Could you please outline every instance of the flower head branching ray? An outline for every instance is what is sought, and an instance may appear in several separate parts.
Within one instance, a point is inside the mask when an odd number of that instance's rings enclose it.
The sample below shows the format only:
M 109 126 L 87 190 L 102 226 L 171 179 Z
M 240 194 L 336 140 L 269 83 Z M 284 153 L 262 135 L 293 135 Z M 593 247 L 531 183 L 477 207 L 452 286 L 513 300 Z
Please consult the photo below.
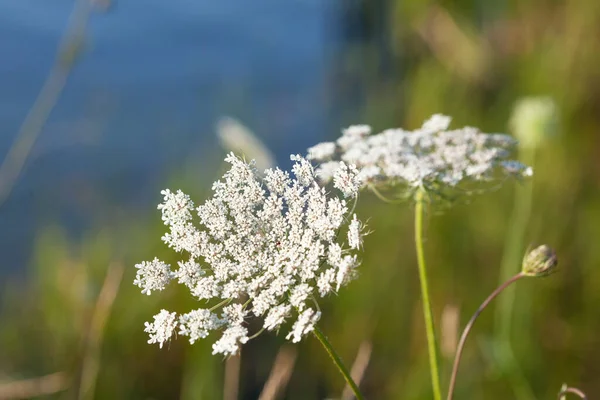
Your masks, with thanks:
M 182 315 L 164 310 L 155 316 L 153 322 L 146 323 L 146 330 L 150 335 L 149 343 L 165 344 L 175 333 L 188 337 L 191 344 L 215 331 L 223 332 L 213 346 L 213 354 L 234 355 L 253 335 L 248 332 L 247 320 L 252 317 L 261 317 L 264 330 L 278 330 L 287 321 L 293 324 L 286 337 L 295 343 L 312 331 L 321 314 L 312 299 L 337 291 L 354 277 L 359 263 L 357 253 L 362 244 L 364 225 L 349 209 L 346 198 L 356 198 L 360 183 L 355 167 L 342 165 L 335 177 L 341 197 L 333 196 L 317 183 L 315 172 L 310 162 L 301 156 L 293 156 L 292 175 L 279 169 L 267 169 L 261 178 L 252 163 L 247 163 L 230 153 L 225 160 L 232 166 L 221 179 L 213 184 L 213 196 L 197 208 L 187 194 L 163 190 L 164 201 L 159 205 L 164 223 L 169 229 L 162 239 L 169 247 L 186 255 L 175 269 L 158 259 L 136 265 L 137 275 L 134 283 L 146 294 L 162 290 L 173 280 L 187 287 L 193 296 L 207 305 Z M 219 303 L 211 308 L 209 303 Z
M 479 190 L 473 184 L 481 186 L 481 182 L 495 182 L 498 178 L 513 177 L 519 178 L 532 175 L 532 168 L 510 158 L 511 152 L 518 143 L 512 137 L 502 134 L 486 134 L 473 127 L 449 130 L 450 117 L 436 114 L 426 121 L 421 128 L 411 131 L 400 129 L 389 129 L 377 134 L 371 134 L 371 128 L 366 125 L 358 125 L 347 128 L 336 142 L 325 142 L 309 148 L 307 158 L 320 163 L 316 169 L 317 174 L 322 181 L 327 182 L 334 179 L 335 174 L 339 175 L 340 161 L 344 162 L 344 169 L 349 165 L 355 165 L 358 171 L 357 177 L 364 187 L 392 186 L 401 185 L 411 193 L 418 189 L 423 189 L 430 193 L 442 196 L 452 191 L 458 193 L 468 193 Z

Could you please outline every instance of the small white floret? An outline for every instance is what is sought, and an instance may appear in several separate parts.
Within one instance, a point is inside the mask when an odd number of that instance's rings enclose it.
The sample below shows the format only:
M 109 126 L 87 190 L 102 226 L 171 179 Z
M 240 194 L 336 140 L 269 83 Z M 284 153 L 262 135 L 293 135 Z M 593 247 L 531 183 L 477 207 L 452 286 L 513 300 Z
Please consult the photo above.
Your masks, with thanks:
M 144 262 L 134 265 L 137 269 L 136 277 L 134 281 L 134 284 L 142 289 L 142 293 L 145 294 L 150 295 L 152 291 L 162 291 L 172 279 L 173 275 L 169 265 L 155 258 L 152 262 Z
M 181 315 L 179 318 L 179 335 L 188 336 L 191 344 L 192 344 L 197 340 L 206 337 L 212 331 L 221 327 L 225 322 L 215 314 L 206 309 L 198 309 L 186 314 Z
M 306 308 L 299 316 L 297 320 L 292 327 L 292 331 L 285 338 L 289 340 L 291 339 L 293 343 L 297 343 L 301 340 L 303 336 L 313 331 L 314 330 L 314 326 L 318 321 L 320 319 L 321 313 L 317 312 L 310 308 Z
M 165 342 L 167 342 L 171 337 L 177 326 L 177 318 L 175 312 L 169 312 L 163 309 L 160 313 L 154 316 L 154 320 L 152 323 L 146 322 L 145 325 L 145 332 L 149 333 L 150 337 L 148 341 L 149 344 L 158 343 L 161 348 Z
M 354 249 L 358 249 L 362 246 L 361 226 L 361 222 L 357 218 L 355 213 L 351 222 L 349 226 L 348 235 L 348 239 L 350 248 Z
M 340 167 L 334 175 L 334 187 L 338 189 L 342 192 L 345 197 L 356 197 L 360 188 L 361 184 L 361 180 L 358 176 L 358 171 L 355 165 L 349 165 L 343 162 L 340 162 Z

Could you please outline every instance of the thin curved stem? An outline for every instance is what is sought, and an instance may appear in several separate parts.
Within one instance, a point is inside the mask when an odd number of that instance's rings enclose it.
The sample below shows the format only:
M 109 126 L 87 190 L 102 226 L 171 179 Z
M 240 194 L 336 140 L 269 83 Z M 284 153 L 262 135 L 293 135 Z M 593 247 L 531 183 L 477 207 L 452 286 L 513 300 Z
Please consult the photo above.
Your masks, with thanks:
M 252 335 L 248 337 L 248 340 L 252 340 L 256 338 L 262 334 L 265 330 L 265 328 L 264 327 Z
M 489 304 L 496 297 L 505 289 L 513 283 L 526 276 L 520 272 L 515 275 L 502 284 L 480 305 L 465 327 L 458 344 L 455 357 L 448 391 L 447 400 L 452 400 L 455 386 L 458 369 L 465 344 L 468 336 L 476 320 L 481 313 Z
M 340 357 L 335 351 L 325 336 L 319 328 L 315 325 L 313 332 L 316 337 L 321 343 L 348 384 L 353 392 L 357 400 L 365 400 L 361 393 L 358 387 L 352 378 L 348 370 L 344 365 Z
M 397 203 L 399 202 L 388 198 L 379 191 L 375 185 L 370 185 L 369 188 L 378 198 L 386 203 L 393 204 L 393 203 Z
M 226 299 L 209 308 L 209 312 L 210 310 L 211 312 L 231 302 L 233 300 L 231 299 Z
M 434 400 L 442 400 L 440 384 L 436 338 L 430 300 L 425 259 L 424 255 L 423 240 L 424 192 L 424 190 L 420 189 L 416 193 L 415 226 L 415 239 L 422 299 L 423 309 L 426 331 L 429 359 L 429 363 Z
M 567 388 L 561 390 L 561 391 L 558 395 L 558 399 L 561 400 L 563 399 L 565 395 L 569 393 L 574 394 L 578 396 L 583 400 L 587 400 L 587 396 L 586 395 L 582 390 L 575 388 L 571 387 L 567 387 Z

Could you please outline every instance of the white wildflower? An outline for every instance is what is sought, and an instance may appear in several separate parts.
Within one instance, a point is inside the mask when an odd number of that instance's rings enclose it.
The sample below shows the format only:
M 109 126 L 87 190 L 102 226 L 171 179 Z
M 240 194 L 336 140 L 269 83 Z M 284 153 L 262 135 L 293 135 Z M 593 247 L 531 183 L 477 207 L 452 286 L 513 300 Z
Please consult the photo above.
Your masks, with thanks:
M 316 323 L 320 319 L 321 313 L 319 312 L 315 312 L 312 308 L 308 308 L 300 314 L 297 320 L 292 327 L 292 331 L 285 338 L 289 340 L 291 339 L 293 343 L 297 343 L 301 340 L 303 336 L 313 331 Z
M 359 171 L 358 177 L 360 181 L 367 184 L 373 181 L 380 175 L 382 171 L 380 167 L 375 165 L 367 165 Z M 334 171 L 332 174 L 336 173 Z
M 371 127 L 368 125 L 353 125 L 342 130 L 344 136 L 355 137 L 360 137 L 369 135 L 371 132 Z
M 301 312 L 305 307 L 305 303 L 307 299 L 312 293 L 312 287 L 305 283 L 303 283 L 293 288 L 290 294 L 289 299 L 290 304 Z
M 205 273 L 200 266 L 193 258 L 189 260 L 184 262 L 178 261 L 179 269 L 173 273 L 173 276 L 177 278 L 179 283 L 184 285 L 193 290 L 199 282 L 199 280 Z
M 349 226 L 348 235 L 348 240 L 350 248 L 355 249 L 359 249 L 362 243 L 361 228 L 361 222 L 357 218 L 355 213 L 351 222 Z
M 221 291 L 221 286 L 215 276 L 208 276 L 204 278 L 201 278 L 195 288 L 192 289 L 192 294 L 199 299 L 211 299 L 220 295 Z
M 362 224 L 355 215 L 351 221 L 346 200 L 332 195 L 318 185 L 315 170 L 308 160 L 299 156 L 293 156 L 292 174 L 276 169 L 270 169 L 260 176 L 254 167 L 231 154 L 225 159 L 232 166 L 222 179 L 213 184 L 213 196 L 197 208 L 183 192 L 163 191 L 164 201 L 159 208 L 168 231 L 162 238 L 170 248 L 185 253 L 177 271 L 171 272 L 168 265 L 157 260 L 138 264 L 138 276 L 135 282 L 146 293 L 163 289 L 170 280 L 175 279 L 190 290 L 191 294 L 200 301 L 212 304 L 178 316 L 174 313 L 161 312 L 147 328 L 153 342 L 163 344 L 176 331 L 192 343 L 214 332 L 218 334 L 212 353 L 227 355 L 235 354 L 250 337 L 247 323 L 250 319 L 261 318 L 264 330 L 277 330 L 289 319 L 293 326 L 288 338 L 296 342 L 312 328 L 321 315 L 310 308 L 318 296 L 324 296 L 346 284 L 359 264 L 356 252 L 360 248 Z M 344 197 L 356 197 L 359 186 L 356 167 L 344 165 L 336 177 L 336 185 Z M 356 128 L 346 135 L 361 139 L 368 132 L 363 128 Z M 339 230 L 349 231 L 348 239 L 338 238 Z
M 189 336 L 189 341 L 193 344 L 196 340 L 207 337 L 211 330 L 219 329 L 225 322 L 215 314 L 205 309 L 198 309 L 182 315 L 179 318 L 179 335 Z
M 244 310 L 243 304 L 235 304 L 229 305 L 223 308 L 223 319 L 228 323 L 232 325 L 242 325 L 246 316 L 248 312 Z
M 317 285 L 320 296 L 325 296 L 333 290 L 332 284 L 335 282 L 336 272 L 335 268 L 330 268 L 325 271 L 321 273 L 317 280 Z
M 511 136 L 500 134 L 486 134 L 473 127 L 466 127 L 454 130 L 448 130 L 451 119 L 447 116 L 436 114 L 426 121 L 421 128 L 411 131 L 400 129 L 387 129 L 380 133 L 372 135 L 369 127 L 363 125 L 349 127 L 336 142 L 336 154 L 332 156 L 328 155 L 325 162 L 316 167 L 316 173 L 322 183 L 326 183 L 333 179 L 335 187 L 354 196 L 354 185 L 365 187 L 379 185 L 400 185 L 413 189 L 419 188 L 432 189 L 437 192 L 454 188 L 471 183 L 490 181 L 501 175 L 509 177 L 528 177 L 534 172 L 530 168 L 508 158 L 517 143 Z M 351 168 L 353 178 L 352 182 L 346 177 Z M 316 145 L 310 149 L 320 149 L 322 145 Z M 340 160 L 347 164 L 335 164 Z M 332 147 L 327 143 L 327 148 Z
M 358 174 L 357 168 L 353 165 L 349 165 L 343 162 L 340 162 L 339 167 L 334 176 L 334 187 L 338 189 L 343 193 L 345 197 L 356 197 L 361 185 L 360 177 L 359 179 Z
M 367 125 L 354 125 L 342 130 L 342 136 L 337 140 L 337 144 L 343 149 L 345 150 L 349 148 L 355 144 L 360 142 L 363 138 L 371 133 L 371 127 Z
M 142 262 L 134 266 L 139 270 L 137 270 L 136 277 L 134 281 L 134 284 L 142 289 L 142 293 L 145 294 L 150 295 L 152 291 L 162 291 L 170 281 L 173 275 L 169 265 L 155 258 L 152 262 Z
M 336 150 L 336 144 L 332 142 L 324 142 L 312 147 L 308 149 L 308 154 L 306 159 L 311 160 L 323 161 L 328 159 L 333 156 Z
M 176 313 L 167 311 L 163 309 L 160 313 L 154 316 L 154 320 L 152 323 L 146 322 L 145 325 L 145 332 L 149 333 L 150 337 L 148 341 L 149 344 L 156 343 L 162 348 L 163 344 L 170 339 L 177 326 L 177 320 Z
M 336 276 L 336 291 L 339 290 L 342 285 L 344 285 L 354 278 L 355 268 L 357 264 L 357 260 L 355 256 L 346 255 L 339 264 L 338 269 Z
M 191 212 L 195 206 L 188 196 L 179 190 L 175 193 L 173 193 L 167 189 L 160 192 L 164 197 L 164 202 L 160 204 L 156 207 L 162 211 L 162 219 L 165 225 L 172 226 L 184 223 L 188 221 L 192 218 Z
M 435 133 L 446 130 L 449 126 L 451 121 L 450 117 L 440 114 L 433 114 L 428 120 L 423 123 L 421 130 L 428 133 Z
M 249 340 L 248 335 L 247 337 L 248 332 L 246 328 L 240 325 L 232 325 L 227 328 L 223 333 L 222 337 L 216 342 L 212 346 L 213 350 L 212 354 L 222 354 L 226 356 L 233 355 L 237 354 L 240 344 L 244 344 Z
M 312 166 L 308 160 L 299 155 L 291 155 L 290 158 L 292 161 L 296 161 L 292 168 L 293 171 L 299 183 L 304 186 L 310 186 L 314 181 L 314 172 Z
M 320 182 L 326 183 L 332 180 L 336 172 L 340 167 L 339 161 L 330 161 L 320 164 L 316 171 L 316 174 Z
M 286 317 L 290 314 L 291 310 L 291 305 L 283 304 L 278 306 L 271 308 L 269 312 L 265 318 L 264 325 L 265 329 L 270 330 L 278 329 L 280 325 L 284 323 Z
M 328 263 L 333 266 L 338 265 L 342 258 L 342 249 L 340 245 L 336 243 L 333 244 L 328 247 Z

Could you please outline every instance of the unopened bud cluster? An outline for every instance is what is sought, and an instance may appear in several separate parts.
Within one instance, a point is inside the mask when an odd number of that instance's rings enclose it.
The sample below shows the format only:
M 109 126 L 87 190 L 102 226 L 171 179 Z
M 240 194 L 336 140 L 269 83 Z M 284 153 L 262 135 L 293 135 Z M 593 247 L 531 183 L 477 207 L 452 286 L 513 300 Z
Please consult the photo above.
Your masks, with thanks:
M 558 262 L 555 251 L 547 245 L 541 245 L 525 255 L 522 265 L 522 272 L 524 275 L 536 277 L 542 276 L 546 276 L 554 272 L 555 272 Z

